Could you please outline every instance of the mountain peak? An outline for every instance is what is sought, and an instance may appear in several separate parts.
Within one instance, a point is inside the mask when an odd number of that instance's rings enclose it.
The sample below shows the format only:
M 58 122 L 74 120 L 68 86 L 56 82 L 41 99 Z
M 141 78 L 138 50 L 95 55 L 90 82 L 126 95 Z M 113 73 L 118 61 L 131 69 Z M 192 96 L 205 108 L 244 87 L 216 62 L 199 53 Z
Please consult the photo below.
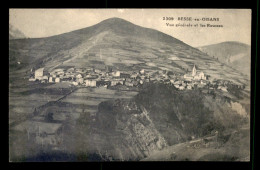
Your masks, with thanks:
M 148 41 L 152 40 L 153 41 L 158 41 L 170 43 L 181 43 L 186 46 L 188 44 L 186 44 L 179 40 L 171 36 L 154 29 L 148 28 L 143 27 L 130 22 L 124 19 L 116 17 L 112 17 L 114 18 L 109 18 L 105 20 L 104 20 L 97 24 L 92 27 L 94 27 L 96 32 L 106 31 L 108 30 L 113 32 L 117 34 L 117 35 L 130 36 L 130 35 L 133 37 L 141 37 L 146 40 Z
M 105 27 L 115 28 L 119 29 L 123 29 L 131 27 L 141 27 L 139 26 L 134 24 L 128 21 L 121 18 L 113 17 L 114 18 L 109 18 L 105 20 L 104 20 L 97 24 L 97 25 L 101 25 Z
M 130 22 L 121 18 L 115 17 L 111 17 L 113 18 L 109 18 L 100 22 L 101 23 L 130 23 Z

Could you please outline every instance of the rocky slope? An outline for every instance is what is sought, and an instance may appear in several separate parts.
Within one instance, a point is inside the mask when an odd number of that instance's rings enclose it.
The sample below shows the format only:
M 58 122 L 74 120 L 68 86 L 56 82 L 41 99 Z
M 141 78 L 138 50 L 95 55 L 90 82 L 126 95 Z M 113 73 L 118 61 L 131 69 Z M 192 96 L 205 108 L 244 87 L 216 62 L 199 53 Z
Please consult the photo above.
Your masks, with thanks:
M 235 99 L 229 99 L 222 96 L 204 93 L 200 91 L 178 91 L 173 87 L 161 84 L 151 85 L 144 86 L 144 88 L 133 100 L 117 100 L 104 102 L 99 105 L 99 110 L 93 122 L 88 116 L 82 116 L 75 127 L 80 127 L 81 135 L 77 135 L 78 141 L 86 141 L 77 145 L 78 149 L 71 152 L 86 155 L 85 160 L 91 160 L 87 155 L 96 154 L 103 160 L 129 160 L 140 160 L 151 156 L 161 160 L 167 160 L 163 155 L 160 159 L 154 155 L 164 151 L 166 153 L 167 148 L 181 148 L 179 144 L 203 138 L 206 136 L 215 136 L 216 132 L 220 135 L 209 144 L 199 156 L 192 159 L 197 160 L 201 158 L 206 154 L 210 154 L 213 148 L 221 148 L 211 153 L 217 153 L 221 153 L 219 160 L 228 156 L 228 160 L 233 156 L 236 160 L 249 155 L 248 147 L 249 137 L 248 139 L 249 129 L 243 130 L 242 136 L 234 137 L 236 141 L 237 149 L 241 150 L 240 156 L 236 155 L 237 153 L 234 147 L 231 147 L 228 135 L 249 124 L 249 113 L 242 115 L 236 110 L 232 109 L 232 101 Z M 183 150 L 173 149 L 179 157 L 177 160 L 185 160 L 185 157 L 191 160 L 190 154 L 196 150 L 192 151 L 193 145 L 191 149 Z M 231 151 L 228 153 L 222 153 L 222 149 Z M 87 124 L 85 120 L 89 120 Z

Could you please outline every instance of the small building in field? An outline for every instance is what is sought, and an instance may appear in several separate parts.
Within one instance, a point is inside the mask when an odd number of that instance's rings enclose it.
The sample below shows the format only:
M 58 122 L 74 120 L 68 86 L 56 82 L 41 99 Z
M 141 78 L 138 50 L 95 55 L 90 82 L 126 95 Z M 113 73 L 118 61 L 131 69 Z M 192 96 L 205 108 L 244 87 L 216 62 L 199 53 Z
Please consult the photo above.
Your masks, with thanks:
M 186 88 L 183 86 L 179 86 L 179 90 L 184 90 Z
M 82 76 L 83 75 L 79 74 L 75 77 L 79 79 L 80 78 L 82 78 Z
M 59 83 L 60 82 L 60 78 L 56 77 L 58 78 L 55 78 L 55 83 Z
M 120 80 L 112 80 L 111 82 L 111 86 L 119 85 L 123 85 L 124 83 L 124 81 Z
M 223 91 L 228 92 L 227 87 L 222 86 L 218 86 L 218 90 L 219 89 Z
M 128 86 L 133 87 L 135 85 L 133 83 L 129 82 L 125 82 L 125 85 Z
M 53 81 L 53 77 L 49 77 L 49 82 L 52 83 Z
M 40 79 L 38 80 L 42 79 L 44 68 L 40 68 L 36 70 L 35 73 L 35 79 Z
M 70 68 L 67 70 L 67 73 L 72 73 L 76 70 L 73 68 L 74 67 Z
M 94 72 L 97 73 L 101 73 L 101 70 L 97 69 L 94 69 Z
M 131 75 L 130 78 L 132 79 L 136 79 L 138 75 L 138 74 L 135 73 Z
M 96 80 L 85 80 L 85 85 L 88 87 L 96 87 Z
M 112 73 L 113 77 L 120 77 L 120 71 L 116 71 Z
M 78 86 L 78 82 L 73 82 L 71 83 L 75 86 Z
M 84 83 L 84 79 L 82 78 L 78 78 L 77 81 L 79 84 L 83 84 Z
M 43 76 L 42 79 L 44 80 L 48 80 L 48 76 Z
M 111 81 L 111 86 L 113 86 L 117 85 L 117 81 Z

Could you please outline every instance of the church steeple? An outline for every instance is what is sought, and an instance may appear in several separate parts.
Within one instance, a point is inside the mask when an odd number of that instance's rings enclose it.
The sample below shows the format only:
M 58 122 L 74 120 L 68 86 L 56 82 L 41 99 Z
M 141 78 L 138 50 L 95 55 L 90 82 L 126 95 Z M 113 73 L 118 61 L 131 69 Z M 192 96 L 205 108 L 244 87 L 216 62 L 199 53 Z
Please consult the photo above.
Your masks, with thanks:
M 196 70 L 195 63 L 192 71 L 192 76 L 195 76 L 196 74 Z

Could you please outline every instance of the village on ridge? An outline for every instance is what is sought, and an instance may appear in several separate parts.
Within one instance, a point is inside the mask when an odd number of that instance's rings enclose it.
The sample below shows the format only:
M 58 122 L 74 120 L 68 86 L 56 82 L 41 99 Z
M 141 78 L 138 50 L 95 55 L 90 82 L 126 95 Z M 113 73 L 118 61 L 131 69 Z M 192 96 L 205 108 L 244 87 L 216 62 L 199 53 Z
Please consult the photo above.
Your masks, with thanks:
M 123 90 L 135 90 L 135 88 L 150 82 L 155 83 L 160 82 L 160 83 L 173 85 L 177 90 L 189 90 L 206 87 L 206 92 L 216 89 L 228 94 L 228 85 L 233 85 L 231 81 L 217 80 L 209 80 L 210 75 L 205 75 L 202 71 L 198 71 L 194 63 L 192 71 L 185 74 L 175 74 L 166 70 L 152 71 L 142 69 L 138 71 L 123 72 L 119 70 L 114 70 L 108 66 L 102 71 L 102 70 L 91 68 L 83 69 L 75 68 L 63 69 L 59 68 L 55 69 L 49 73 L 44 71 L 45 68 L 31 69 L 31 74 L 29 80 L 30 82 L 43 83 L 49 83 L 56 84 L 66 82 L 70 84 L 70 86 L 77 87 L 87 87 L 92 88 L 99 87 Z M 34 115 L 32 119 L 17 125 L 14 129 L 27 132 L 28 140 L 31 140 L 42 146 L 54 146 L 53 150 L 61 148 L 57 147 L 63 142 L 63 125 L 66 119 L 56 122 L 50 121 L 43 117 L 41 112 L 35 108 Z M 244 88 L 244 86 L 238 85 L 234 85 L 240 88 Z M 50 115 L 51 118 L 54 115 Z
M 122 85 L 128 87 L 136 87 L 145 83 L 146 82 L 162 82 L 165 84 L 170 84 L 174 85 L 177 89 L 182 90 L 191 90 L 195 88 L 201 88 L 208 85 L 209 89 L 218 89 L 227 92 L 227 84 L 235 85 L 230 81 L 217 80 L 209 81 L 209 75 L 205 75 L 202 71 L 197 71 L 195 64 L 192 70 L 193 71 L 183 75 L 179 74 L 172 74 L 168 71 L 164 70 L 156 71 L 147 71 L 143 69 L 139 71 L 123 72 L 116 70 L 113 71 L 111 67 L 107 66 L 105 70 L 101 70 L 92 68 L 85 69 L 73 68 L 73 67 L 66 70 L 59 68 L 54 70 L 49 73 L 44 73 L 44 68 L 40 68 L 36 70 L 31 69 L 31 76 L 28 81 L 39 81 L 42 83 L 54 83 L 67 82 L 74 86 L 97 87 L 109 87 L 113 86 Z M 236 85 L 240 88 L 244 88 L 242 85 Z

